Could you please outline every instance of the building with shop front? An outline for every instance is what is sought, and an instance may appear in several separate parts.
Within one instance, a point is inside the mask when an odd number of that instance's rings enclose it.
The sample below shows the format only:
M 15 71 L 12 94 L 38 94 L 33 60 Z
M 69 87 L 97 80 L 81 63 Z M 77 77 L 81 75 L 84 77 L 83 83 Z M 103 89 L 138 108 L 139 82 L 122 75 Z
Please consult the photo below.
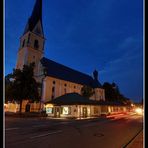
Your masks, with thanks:
M 107 115 L 109 114 L 122 112 L 122 113 L 126 112 L 127 108 L 126 106 L 120 103 L 113 103 L 105 101 L 102 101 L 92 100 L 88 98 L 86 98 L 77 93 L 70 93 L 63 95 L 54 99 L 54 100 L 46 102 L 45 107 L 46 105 L 46 113 L 51 117 L 74 118 L 78 118 L 97 117 L 103 115 Z

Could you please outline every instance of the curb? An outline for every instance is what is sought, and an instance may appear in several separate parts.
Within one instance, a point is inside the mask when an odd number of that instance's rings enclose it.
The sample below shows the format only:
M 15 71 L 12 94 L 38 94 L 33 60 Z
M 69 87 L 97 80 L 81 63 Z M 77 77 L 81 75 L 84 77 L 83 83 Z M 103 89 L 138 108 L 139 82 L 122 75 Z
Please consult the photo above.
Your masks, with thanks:
M 129 142 L 122 147 L 125 148 L 130 148 L 134 143 L 135 142 L 138 140 L 136 138 L 141 134 L 143 134 L 143 128 L 129 141 Z M 142 144 L 143 142 L 143 137 L 142 139 Z M 138 148 L 138 147 L 137 146 L 137 148 Z

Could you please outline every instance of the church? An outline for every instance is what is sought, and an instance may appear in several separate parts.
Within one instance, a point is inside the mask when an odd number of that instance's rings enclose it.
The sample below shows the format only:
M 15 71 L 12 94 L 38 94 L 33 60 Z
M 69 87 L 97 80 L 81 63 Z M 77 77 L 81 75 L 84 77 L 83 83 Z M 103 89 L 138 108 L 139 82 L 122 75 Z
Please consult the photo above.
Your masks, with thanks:
M 98 72 L 95 70 L 93 73 L 93 77 L 70 68 L 44 57 L 44 50 L 45 38 L 43 29 L 42 16 L 42 0 L 36 0 L 36 2 L 30 18 L 29 18 L 27 23 L 23 34 L 20 39 L 20 46 L 18 52 L 18 57 L 16 67 L 16 69 L 22 69 L 22 68 L 24 64 L 26 65 L 33 62 L 35 63 L 34 76 L 37 81 L 43 83 L 42 94 L 42 101 L 45 102 L 49 101 L 55 98 L 65 94 L 67 93 L 71 93 L 75 92 L 80 94 L 81 88 L 85 85 L 89 86 L 93 88 L 95 92 L 91 99 L 96 100 L 105 100 L 104 90 L 101 85 L 98 79 Z
M 83 116 L 83 117 L 95 115 L 99 115 L 103 112 L 110 110 L 110 112 L 114 110 L 113 106 L 105 104 L 100 104 L 100 102 L 105 102 L 105 92 L 101 85 L 99 81 L 98 73 L 95 69 L 92 76 L 88 75 L 56 62 L 51 60 L 44 56 L 45 35 L 44 34 L 42 18 L 42 0 L 36 0 L 32 13 L 27 22 L 26 26 L 22 35 L 20 38 L 20 45 L 18 51 L 18 55 L 16 65 L 16 69 L 22 69 L 23 65 L 27 65 L 33 62 L 35 63 L 34 73 L 34 77 L 36 81 L 42 83 L 41 94 L 41 100 L 42 104 L 46 109 L 46 111 L 49 116 L 60 117 L 79 117 Z M 93 96 L 89 98 L 85 98 L 81 96 L 81 89 L 84 85 L 91 87 L 94 91 Z M 38 108 L 36 103 L 32 108 Z M 24 107 L 27 102 L 28 101 L 24 102 Z

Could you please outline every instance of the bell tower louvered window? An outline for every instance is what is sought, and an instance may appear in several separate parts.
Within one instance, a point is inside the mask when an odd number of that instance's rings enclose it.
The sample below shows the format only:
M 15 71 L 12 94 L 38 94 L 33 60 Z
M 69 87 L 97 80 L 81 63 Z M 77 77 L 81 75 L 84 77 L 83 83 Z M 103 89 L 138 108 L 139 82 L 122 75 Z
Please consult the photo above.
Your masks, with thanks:
M 37 49 L 39 48 L 39 44 L 38 40 L 35 40 L 34 43 L 34 48 Z

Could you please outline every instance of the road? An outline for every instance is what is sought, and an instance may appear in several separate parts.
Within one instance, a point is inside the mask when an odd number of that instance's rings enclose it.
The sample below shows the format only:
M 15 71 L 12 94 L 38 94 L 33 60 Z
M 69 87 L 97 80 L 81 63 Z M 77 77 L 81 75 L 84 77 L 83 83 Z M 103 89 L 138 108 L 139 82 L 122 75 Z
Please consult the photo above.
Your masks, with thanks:
M 122 115 L 118 115 L 106 118 L 91 119 L 85 120 L 67 120 L 65 119 L 61 120 L 46 118 L 38 119 L 40 118 L 22 118 L 24 119 L 6 117 L 5 122 L 6 120 L 5 127 L 5 147 L 8 148 L 122 148 L 140 131 L 143 127 L 143 120 L 141 116 L 137 115 L 124 114 Z

